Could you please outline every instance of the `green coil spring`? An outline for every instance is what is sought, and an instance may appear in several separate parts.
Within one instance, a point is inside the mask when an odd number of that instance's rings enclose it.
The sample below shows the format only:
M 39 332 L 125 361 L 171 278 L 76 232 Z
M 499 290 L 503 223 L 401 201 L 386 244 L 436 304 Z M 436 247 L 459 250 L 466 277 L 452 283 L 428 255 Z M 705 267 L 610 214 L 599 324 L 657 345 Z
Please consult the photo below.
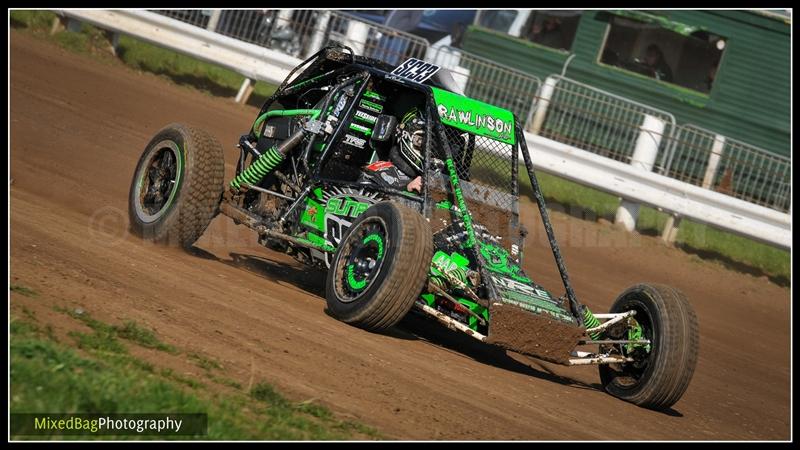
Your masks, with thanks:
M 584 307 L 583 320 L 584 318 L 584 325 L 587 329 L 594 328 L 600 325 L 599 321 L 593 314 L 588 307 Z M 588 334 L 592 339 L 597 340 L 601 337 L 601 332 L 594 332 Z
M 430 277 L 430 282 L 435 285 L 441 289 L 445 290 L 446 288 L 446 282 L 442 278 L 434 276 Z
M 454 267 L 447 271 L 441 266 L 437 265 L 436 268 L 450 284 L 454 284 L 458 288 L 468 285 L 468 279 L 466 270 L 462 268 L 458 267 Z
M 465 270 L 461 268 L 456 268 L 447 273 L 451 278 L 457 280 L 463 285 L 467 285 L 468 280 L 467 278 L 467 274 Z
M 244 170 L 230 182 L 230 186 L 236 189 L 240 189 L 242 183 L 253 185 L 257 184 L 269 173 L 283 161 L 284 156 L 273 147 L 263 154 L 251 164 L 248 168 Z

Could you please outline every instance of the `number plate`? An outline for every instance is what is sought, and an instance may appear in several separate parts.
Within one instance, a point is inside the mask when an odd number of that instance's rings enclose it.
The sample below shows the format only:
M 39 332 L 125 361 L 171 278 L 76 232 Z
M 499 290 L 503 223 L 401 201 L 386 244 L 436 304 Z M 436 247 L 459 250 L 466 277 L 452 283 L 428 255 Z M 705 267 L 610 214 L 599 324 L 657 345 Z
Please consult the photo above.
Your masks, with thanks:
M 440 67 L 415 58 L 409 58 L 391 72 L 391 74 L 418 83 L 422 83 L 431 77 L 440 70 Z

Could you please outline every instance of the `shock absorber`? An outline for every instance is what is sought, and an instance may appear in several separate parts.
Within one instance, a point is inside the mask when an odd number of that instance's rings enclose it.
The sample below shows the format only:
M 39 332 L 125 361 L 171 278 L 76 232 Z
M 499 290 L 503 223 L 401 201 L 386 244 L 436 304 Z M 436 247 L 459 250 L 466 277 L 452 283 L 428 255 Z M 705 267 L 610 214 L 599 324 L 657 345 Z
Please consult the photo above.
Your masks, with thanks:
M 584 306 L 583 315 L 583 320 L 585 328 L 588 329 L 594 328 L 601 325 L 599 321 L 593 314 L 588 307 Z M 601 336 L 601 332 L 593 332 L 588 335 L 594 340 L 598 340 Z
M 242 184 L 252 185 L 256 185 L 267 175 L 283 162 L 286 155 L 296 146 L 301 142 L 304 136 L 304 130 L 300 129 L 280 144 L 269 149 L 256 159 L 244 170 L 233 179 L 230 183 L 231 188 L 237 191 L 241 189 Z
M 436 276 L 432 276 L 429 278 L 429 282 L 439 288 L 443 290 L 447 290 L 447 283 L 445 280 L 440 277 Z

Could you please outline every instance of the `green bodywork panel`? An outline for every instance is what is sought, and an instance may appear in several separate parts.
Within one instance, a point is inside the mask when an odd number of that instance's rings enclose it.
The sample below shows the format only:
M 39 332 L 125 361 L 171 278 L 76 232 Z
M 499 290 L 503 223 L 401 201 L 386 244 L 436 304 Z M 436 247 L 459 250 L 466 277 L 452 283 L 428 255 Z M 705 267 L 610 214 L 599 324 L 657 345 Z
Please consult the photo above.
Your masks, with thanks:
M 313 232 L 308 232 L 306 238 L 307 240 L 312 243 L 319 246 L 327 246 L 327 243 L 325 239 L 321 236 Z
M 300 220 L 301 224 L 322 232 L 324 232 L 324 217 L 322 204 L 307 196 L 306 201 L 306 207 L 301 216 Z
M 510 277 L 517 281 L 524 283 L 530 283 L 533 281 L 522 273 L 521 267 L 513 262 L 511 256 L 504 247 L 497 245 L 481 242 L 480 251 L 486 264 L 486 268 L 491 271 Z
M 432 278 L 441 280 L 454 279 L 458 280 L 469 286 L 470 283 L 466 275 L 469 266 L 469 260 L 464 256 L 455 252 L 448 254 L 440 250 L 435 253 L 431 263 L 430 274 Z M 488 323 L 489 319 L 488 309 L 477 303 L 471 300 L 455 295 L 454 297 L 462 306 L 479 315 Z M 430 293 L 422 294 L 421 298 L 431 307 L 435 307 L 435 295 Z M 468 326 L 472 329 L 477 331 L 479 323 L 478 319 L 471 315 L 467 315 Z
M 322 188 L 316 187 L 305 199 L 305 204 L 299 219 L 300 223 L 308 231 L 301 231 L 294 237 L 310 243 L 328 252 L 334 252 L 336 248 L 328 243 L 325 237 L 329 231 L 326 222 L 326 215 L 334 215 L 342 217 L 356 218 L 365 212 L 372 204 L 344 196 L 332 197 L 325 203 L 325 194 Z
M 445 124 L 455 128 L 502 142 L 513 146 L 516 142 L 513 112 L 444 90 L 431 87 L 441 121 Z
M 435 253 L 431 262 L 430 273 L 432 276 L 441 278 L 450 277 L 466 283 L 468 282 L 466 275 L 470 261 L 465 257 L 455 252 L 448 254 L 440 250 Z

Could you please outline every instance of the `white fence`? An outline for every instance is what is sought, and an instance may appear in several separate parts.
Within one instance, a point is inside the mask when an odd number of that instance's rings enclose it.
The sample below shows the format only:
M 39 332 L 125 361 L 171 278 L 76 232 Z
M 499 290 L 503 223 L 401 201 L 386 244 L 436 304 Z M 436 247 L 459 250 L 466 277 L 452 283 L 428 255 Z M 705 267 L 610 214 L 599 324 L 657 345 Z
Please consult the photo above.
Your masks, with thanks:
M 791 159 L 691 124 L 686 124 L 677 127 L 668 139 L 662 157 L 663 162 L 660 173 L 673 178 L 710 189 L 757 204 L 785 212 L 789 211 L 791 206 Z
M 619 196 L 624 199 L 650 205 L 678 217 L 683 217 L 784 248 L 791 247 L 791 219 L 789 214 L 752 203 L 649 171 L 644 171 L 628 164 L 532 133 L 526 133 L 534 165 L 538 169 L 564 177 L 584 185 Z M 250 79 L 279 84 L 301 60 L 276 51 L 229 37 L 152 12 L 137 10 L 112 11 L 104 10 L 59 10 L 65 16 L 133 37 L 231 69 Z M 580 96 L 584 102 L 604 103 L 608 101 L 595 95 L 591 87 L 573 83 L 575 88 L 585 93 Z M 620 115 L 619 121 L 640 129 L 640 123 L 627 124 L 627 112 Z M 549 110 L 557 103 L 554 97 L 550 97 Z M 667 117 L 669 128 L 674 128 L 674 119 Z M 576 111 L 586 111 L 586 107 L 580 106 Z M 542 117 L 542 124 L 546 124 L 547 117 Z M 531 117 L 535 124 L 536 118 L 532 113 Z M 561 78 L 558 83 L 567 83 Z M 553 85 L 551 95 L 556 92 Z M 612 105 L 618 111 L 624 110 Z
M 658 208 L 675 215 L 748 237 L 758 241 L 785 248 L 791 247 L 791 219 L 788 214 L 754 204 L 720 193 L 654 173 L 641 170 L 635 166 L 617 161 L 527 132 L 526 137 L 534 165 L 537 169 L 619 196 L 625 199 Z

